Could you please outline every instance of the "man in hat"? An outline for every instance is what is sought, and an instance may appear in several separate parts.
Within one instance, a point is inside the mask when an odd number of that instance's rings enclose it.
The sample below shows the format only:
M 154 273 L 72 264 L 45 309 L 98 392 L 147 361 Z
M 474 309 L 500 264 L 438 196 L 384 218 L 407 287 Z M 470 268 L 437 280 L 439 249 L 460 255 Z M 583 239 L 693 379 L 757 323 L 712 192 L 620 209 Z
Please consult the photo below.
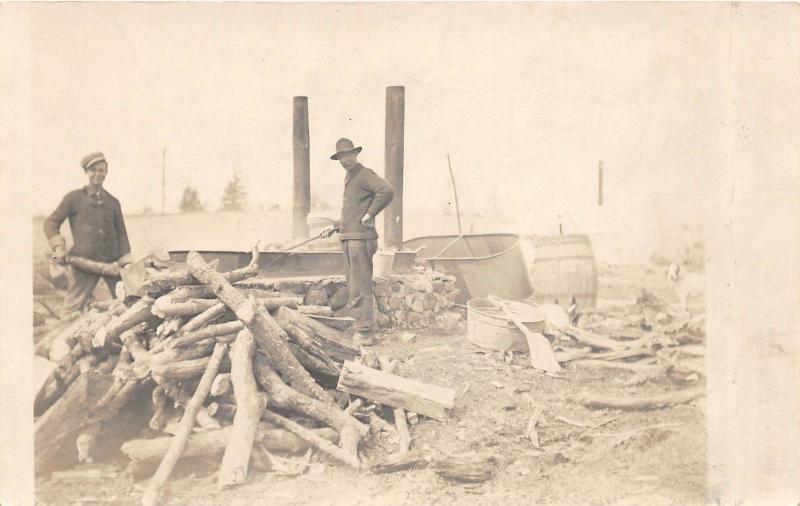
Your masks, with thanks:
M 373 256 L 376 252 L 378 235 L 375 226 L 375 217 L 393 200 L 394 188 L 370 169 L 360 164 L 357 159 L 362 147 L 355 147 L 351 140 L 343 138 L 336 142 L 336 153 L 330 158 L 338 161 L 347 172 L 345 183 L 341 220 L 324 231 L 322 236 L 327 237 L 335 232 L 339 232 L 345 262 L 349 299 L 348 304 L 355 319 L 355 332 L 353 338 L 355 344 L 364 345 L 374 344 L 373 332 L 374 328 L 374 304 L 372 279 L 373 271 Z
M 88 178 L 88 185 L 67 194 L 56 209 L 44 222 L 44 231 L 52 250 L 52 260 L 61 265 L 65 265 L 66 249 L 66 241 L 60 234 L 60 229 L 63 222 L 68 219 L 74 243 L 68 254 L 97 261 L 109 263 L 115 262 L 122 266 L 132 261 L 129 242 L 119 201 L 102 187 L 108 171 L 107 161 L 102 153 L 94 152 L 83 158 L 81 165 Z M 66 297 L 63 308 L 64 315 L 85 308 L 97 283 L 101 276 L 68 267 L 70 272 Z M 102 275 L 113 295 L 118 278 Z

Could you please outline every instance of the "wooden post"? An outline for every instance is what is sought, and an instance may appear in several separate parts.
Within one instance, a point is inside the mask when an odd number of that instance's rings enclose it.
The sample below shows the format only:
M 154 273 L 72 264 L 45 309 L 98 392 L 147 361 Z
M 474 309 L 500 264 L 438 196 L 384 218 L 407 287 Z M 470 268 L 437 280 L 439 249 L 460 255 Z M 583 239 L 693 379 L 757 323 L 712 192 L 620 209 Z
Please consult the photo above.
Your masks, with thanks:
M 603 161 L 599 161 L 598 174 L 598 206 L 603 206 Z
M 385 179 L 395 187 L 394 198 L 384 212 L 384 247 L 400 249 L 403 241 L 403 180 L 404 158 L 404 86 L 393 86 L 386 89 L 385 164 Z
M 310 149 L 308 107 L 308 97 L 299 96 L 293 98 L 293 234 L 293 238 L 303 238 L 308 237 L 307 217 L 310 211 Z

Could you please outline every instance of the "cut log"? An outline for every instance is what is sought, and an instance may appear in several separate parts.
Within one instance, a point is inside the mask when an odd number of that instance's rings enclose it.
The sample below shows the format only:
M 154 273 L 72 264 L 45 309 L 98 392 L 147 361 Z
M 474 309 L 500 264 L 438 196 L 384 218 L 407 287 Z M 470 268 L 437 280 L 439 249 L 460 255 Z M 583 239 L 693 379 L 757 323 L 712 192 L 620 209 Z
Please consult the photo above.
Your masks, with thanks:
M 223 302 L 217 302 L 214 306 L 192 318 L 186 323 L 182 329 L 182 333 L 189 333 L 198 330 L 204 326 L 227 312 L 228 308 Z
M 53 459 L 61 448 L 66 444 L 71 444 L 75 439 L 79 430 L 87 423 L 87 416 L 90 410 L 108 389 L 112 382 L 110 377 L 91 371 L 79 377 L 53 406 L 52 406 L 34 423 L 35 465 L 36 474 L 38 475 L 48 470 L 53 463 Z
M 210 287 L 203 285 L 188 285 L 181 286 L 163 296 L 174 302 L 179 302 L 191 299 L 203 299 L 216 298 L 216 296 Z M 266 290 L 255 288 L 242 288 L 245 294 L 252 298 L 267 298 L 282 297 L 281 292 L 270 290 Z
M 137 439 L 128 441 L 123 444 L 121 450 L 130 459 L 135 462 L 136 470 L 142 474 L 148 470 L 152 473 L 169 448 L 175 437 L 160 437 L 152 439 Z M 194 433 L 189 438 L 181 458 L 195 458 L 200 457 L 216 459 L 223 455 L 232 430 L 231 425 L 220 429 Z M 260 422 L 253 442 L 271 451 L 288 452 L 292 453 L 302 451 L 312 447 L 312 444 L 300 438 L 288 430 L 276 428 L 265 422 Z M 328 428 L 310 430 L 314 435 L 335 444 L 338 440 L 338 435 L 335 430 Z
M 358 347 L 352 344 L 352 340 L 347 337 L 342 333 L 321 323 L 310 317 L 287 307 L 281 307 L 276 314 L 276 319 L 282 328 L 291 330 L 290 336 L 309 352 L 314 353 L 314 350 L 303 345 L 303 338 L 308 335 L 313 341 L 315 348 L 319 347 L 325 355 L 340 364 L 348 360 L 354 360 L 360 353 Z M 299 335 L 293 328 L 299 329 L 305 334 Z
M 232 393 L 233 389 L 231 373 L 220 373 L 215 377 L 210 390 L 209 395 L 216 397 L 224 396 Z M 232 359 L 232 369 L 234 367 Z
M 658 371 L 663 371 L 662 366 L 640 363 L 618 362 L 603 360 L 581 359 L 570 362 L 572 365 L 582 367 L 597 368 L 621 370 L 637 373 L 646 374 L 652 373 Z
M 250 332 L 242 330 L 239 334 L 231 349 L 231 373 L 230 377 L 233 385 L 237 408 L 230 435 L 218 474 L 217 485 L 219 489 L 224 489 L 246 481 L 254 439 L 262 412 L 267 402 L 266 396 L 258 392 L 253 370 L 253 361 L 255 350 L 255 342 Z
M 64 258 L 66 262 L 73 267 L 88 273 L 111 277 L 119 277 L 121 269 L 118 263 L 107 263 L 76 256 L 68 255 Z
M 163 293 L 183 285 L 194 285 L 199 284 L 197 279 L 190 272 L 188 265 L 151 274 L 142 282 L 141 289 L 148 293 Z M 248 266 L 222 274 L 218 273 L 231 283 L 235 283 L 256 275 L 258 271 L 258 262 L 259 254 L 258 245 L 253 249 L 251 261 Z
M 263 307 L 258 307 L 220 274 L 212 271 L 197 252 L 190 252 L 187 256 L 187 264 L 192 275 L 207 286 L 211 286 L 218 298 L 228 306 L 244 324 L 252 334 L 259 348 L 266 354 L 272 366 L 286 377 L 293 388 L 305 394 L 332 404 L 333 400 L 313 379 L 289 350 L 284 332 Z
M 399 452 L 391 455 L 385 459 L 371 465 L 370 470 L 373 474 L 383 474 L 407 470 L 424 469 L 431 463 L 419 452 L 415 451 L 413 452 Z
M 357 456 L 336 446 L 329 441 L 316 435 L 313 431 L 271 411 L 265 410 L 262 414 L 262 418 L 267 421 L 283 427 L 295 434 L 302 439 L 310 443 L 323 452 L 356 469 L 361 468 L 361 463 Z
M 157 365 L 152 365 L 150 368 L 152 374 L 171 381 L 183 381 L 198 377 L 205 371 L 212 357 L 203 357 L 196 359 Z
M 359 422 L 354 418 L 333 406 L 309 397 L 296 391 L 285 384 L 262 353 L 256 353 L 254 359 L 254 371 L 257 381 L 263 386 L 269 397 L 270 405 L 305 415 L 322 422 L 340 432 L 348 425 L 353 425 L 357 428 L 357 432 L 362 436 L 367 434 L 369 427 Z
M 341 331 L 346 331 L 352 327 L 354 323 L 354 318 L 350 317 L 318 316 L 320 315 L 308 315 L 312 319 L 329 327 Z
M 327 362 L 317 357 L 319 355 L 313 355 L 293 342 L 288 343 L 289 348 L 292 353 L 306 370 L 316 375 L 315 378 L 326 386 L 334 387 L 340 371 L 339 365 L 328 358 Z
M 455 391 L 449 388 L 428 384 L 382 372 L 352 361 L 346 361 L 343 366 L 337 389 L 345 392 L 363 397 L 372 401 L 394 407 L 400 407 L 435 419 L 442 420 L 448 417 L 455 401 Z
M 236 412 L 237 408 L 236 404 L 224 402 L 216 402 L 216 401 L 209 404 L 206 408 L 209 414 L 219 421 L 220 420 L 228 422 L 231 422 Z
M 213 380 L 216 375 L 221 362 L 227 348 L 225 344 L 217 344 L 214 349 L 212 357 L 191 400 L 187 406 L 181 419 L 179 432 L 174 437 L 163 459 L 156 472 L 149 482 L 142 501 L 144 506 L 156 506 L 160 501 L 162 490 L 182 453 L 195 423 L 197 412 L 203 405 Z
M 160 304 L 154 303 L 151 312 L 160 318 L 180 316 L 195 316 L 207 310 L 218 302 L 216 299 L 192 299 L 187 301 L 162 303 Z M 156 302 L 165 300 L 163 297 Z
M 296 308 L 299 313 L 311 316 L 332 316 L 333 312 L 331 308 L 327 306 L 313 305 L 298 305 Z
M 51 377 L 58 367 L 58 364 L 36 355 L 35 355 L 33 360 L 34 380 L 33 387 L 34 399 L 44 396 L 43 392 Z
M 675 404 L 683 404 L 691 401 L 700 396 L 705 394 L 705 387 L 694 388 L 647 397 L 634 398 L 628 397 L 623 398 L 594 394 L 585 396 L 581 399 L 581 403 L 589 408 L 600 409 L 645 410 L 660 409 Z
M 237 333 L 245 327 L 240 320 L 230 322 L 208 325 L 198 330 L 187 332 L 183 332 L 166 346 L 172 348 L 187 346 L 208 338 L 223 336 L 233 333 Z
M 113 340 L 117 338 L 125 331 L 148 319 L 151 315 L 151 308 L 155 300 L 150 297 L 142 297 L 123 313 L 99 329 L 95 334 L 93 341 L 93 345 L 98 348 L 105 347 Z
M 494 476 L 497 465 L 497 458 L 491 455 L 481 455 L 470 451 L 469 453 L 453 456 L 437 461 L 434 465 L 434 469 L 436 473 L 444 478 L 469 483 L 476 483 L 486 481 Z
M 410 448 L 411 438 L 406 416 L 405 410 L 401 408 L 393 408 L 393 414 L 395 423 L 395 427 L 398 435 L 400 447 L 398 451 L 400 454 L 408 452 Z M 378 358 L 381 368 L 383 371 L 391 374 L 396 370 L 398 363 L 397 361 L 390 361 L 386 356 L 379 356 Z

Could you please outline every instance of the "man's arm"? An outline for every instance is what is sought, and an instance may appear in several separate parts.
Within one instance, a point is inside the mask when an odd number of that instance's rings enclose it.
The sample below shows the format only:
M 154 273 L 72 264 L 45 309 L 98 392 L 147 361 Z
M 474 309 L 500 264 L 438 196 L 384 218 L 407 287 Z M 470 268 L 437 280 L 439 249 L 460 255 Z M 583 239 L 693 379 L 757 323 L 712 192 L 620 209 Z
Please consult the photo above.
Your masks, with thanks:
M 117 203 L 114 215 L 115 226 L 118 236 L 118 244 L 119 242 L 121 256 L 117 261 L 121 266 L 132 262 L 132 258 L 130 254 L 131 250 L 122 212 L 121 207 L 118 201 Z
M 62 263 L 66 255 L 66 240 L 60 234 L 60 228 L 64 221 L 69 217 L 72 212 L 73 206 L 71 195 L 70 193 L 64 197 L 59 205 L 44 222 L 43 226 L 44 232 L 47 238 L 52 251 L 52 259 L 60 263 Z
M 375 217 L 379 213 L 392 201 L 394 194 L 394 187 L 376 174 L 371 172 L 365 180 L 365 185 L 373 194 L 373 198 L 371 203 L 367 210 L 367 214 L 371 217 Z

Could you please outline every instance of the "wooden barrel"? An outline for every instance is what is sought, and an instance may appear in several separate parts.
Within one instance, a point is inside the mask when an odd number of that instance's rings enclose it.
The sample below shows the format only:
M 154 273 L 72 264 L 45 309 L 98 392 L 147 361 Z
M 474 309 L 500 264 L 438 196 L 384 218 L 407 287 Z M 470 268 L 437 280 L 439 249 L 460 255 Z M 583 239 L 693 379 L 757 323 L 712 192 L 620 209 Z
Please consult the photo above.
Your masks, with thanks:
M 564 307 L 568 307 L 573 296 L 576 300 L 579 308 L 596 308 L 598 285 L 598 271 L 590 239 L 585 235 L 564 235 L 562 236 L 537 236 L 533 238 L 533 261 L 530 265 L 530 277 L 535 300 L 540 303 L 558 303 Z

